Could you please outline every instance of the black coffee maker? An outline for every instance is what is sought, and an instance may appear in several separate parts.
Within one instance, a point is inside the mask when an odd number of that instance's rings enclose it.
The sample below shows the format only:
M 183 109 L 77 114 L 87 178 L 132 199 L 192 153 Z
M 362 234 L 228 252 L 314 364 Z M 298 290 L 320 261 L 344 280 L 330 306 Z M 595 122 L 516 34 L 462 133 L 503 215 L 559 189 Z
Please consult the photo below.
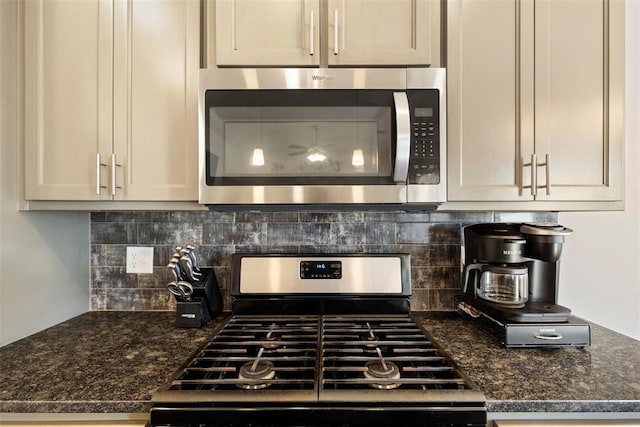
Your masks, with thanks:
M 589 345 L 589 325 L 580 324 L 580 333 L 571 322 L 571 309 L 557 304 L 559 277 L 559 263 L 565 237 L 574 231 L 561 225 L 552 223 L 488 223 L 471 225 L 464 228 L 464 263 L 462 294 L 456 299 L 457 309 L 473 317 L 482 317 L 499 326 L 505 333 L 505 344 L 512 346 Z

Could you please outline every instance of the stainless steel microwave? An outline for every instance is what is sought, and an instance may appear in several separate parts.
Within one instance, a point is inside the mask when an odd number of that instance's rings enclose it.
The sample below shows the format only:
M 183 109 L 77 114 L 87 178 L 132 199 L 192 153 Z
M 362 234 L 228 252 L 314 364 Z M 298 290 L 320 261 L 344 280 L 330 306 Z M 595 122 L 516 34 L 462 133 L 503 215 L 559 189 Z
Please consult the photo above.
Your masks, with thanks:
M 444 69 L 431 68 L 331 69 L 204 69 L 200 71 L 199 110 L 199 202 L 208 205 L 371 205 L 436 204 L 446 201 L 446 75 Z

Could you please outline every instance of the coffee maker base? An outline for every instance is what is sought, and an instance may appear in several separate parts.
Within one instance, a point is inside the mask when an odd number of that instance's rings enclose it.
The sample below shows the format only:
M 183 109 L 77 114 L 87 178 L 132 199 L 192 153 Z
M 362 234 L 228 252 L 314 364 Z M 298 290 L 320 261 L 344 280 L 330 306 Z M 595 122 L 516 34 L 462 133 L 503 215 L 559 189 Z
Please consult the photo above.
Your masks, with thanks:
M 557 304 L 549 303 L 536 303 L 528 302 L 522 307 L 510 307 L 493 303 L 477 298 L 471 298 L 466 296 L 462 299 L 475 308 L 492 317 L 500 319 L 508 322 L 525 323 L 555 323 L 568 321 L 571 315 L 571 309 Z
M 519 323 L 505 323 L 503 327 L 504 329 L 504 337 L 503 342 L 505 346 L 509 348 L 520 347 L 533 347 L 537 348 L 546 347 L 550 348 L 561 347 L 586 347 L 590 346 L 590 325 L 585 323 L 581 323 L 571 319 L 564 323 L 527 324 Z
M 571 316 L 566 321 L 560 322 L 511 322 L 496 318 L 465 302 L 461 298 L 456 298 L 456 310 L 464 316 L 485 323 L 506 348 L 543 348 L 584 347 L 590 346 L 590 324 Z

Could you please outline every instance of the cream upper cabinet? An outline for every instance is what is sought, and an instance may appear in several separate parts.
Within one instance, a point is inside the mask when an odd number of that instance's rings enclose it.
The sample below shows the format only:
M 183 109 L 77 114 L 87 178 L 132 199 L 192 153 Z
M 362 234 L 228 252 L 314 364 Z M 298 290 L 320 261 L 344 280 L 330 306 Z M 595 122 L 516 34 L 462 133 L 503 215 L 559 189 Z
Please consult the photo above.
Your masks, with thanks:
M 423 65 L 440 66 L 440 0 L 328 0 L 328 65 Z
M 540 164 L 549 156 L 549 165 L 539 169 L 538 185 L 546 186 L 545 174 L 550 178 L 550 193 L 544 187 L 535 198 L 543 200 L 619 200 L 623 199 L 624 161 L 624 2 L 620 0 L 605 0 L 571 1 L 545 0 L 536 2 L 535 13 L 536 30 L 535 35 L 535 149 Z
M 209 42 L 215 44 L 215 61 L 210 59 L 209 66 L 303 66 L 424 65 L 438 66 L 440 62 L 440 0 L 219 0 L 215 0 L 215 42 L 209 37 Z
M 125 0 L 34 0 L 25 3 L 25 199 L 30 200 L 90 201 L 112 200 L 133 201 L 168 201 L 197 200 L 197 83 L 199 63 L 199 0 L 159 0 L 153 1 Z
M 100 151 L 111 154 L 112 92 L 112 24 L 113 5 L 109 2 L 94 0 L 80 2 L 39 0 L 24 2 L 25 80 L 24 116 L 25 158 L 25 190 L 27 199 L 42 200 L 98 200 L 110 198 L 105 190 L 96 190 L 106 182 L 107 169 L 100 167 L 99 163 L 107 162 L 107 158 L 98 158 Z
M 319 65 L 319 0 L 281 0 L 277 1 L 255 0 L 218 0 L 215 4 L 216 59 L 218 65 L 249 65 L 260 66 L 277 64 L 283 66 L 308 66 Z
M 174 201 L 198 199 L 197 175 L 197 119 L 198 78 L 200 59 L 199 0 L 116 0 L 114 14 L 114 101 L 113 143 L 116 164 L 115 171 L 115 198 L 121 200 L 143 200 Z
M 623 160 L 624 5 L 621 0 L 529 0 L 519 1 L 487 0 L 480 2 L 468 0 L 453 0 L 448 3 L 448 33 L 447 37 L 449 178 L 448 197 L 449 201 L 615 201 L 623 198 Z
M 450 2 L 448 6 L 447 64 L 448 104 L 448 200 L 528 200 L 531 196 L 521 195 L 518 169 L 521 152 L 533 149 L 532 141 L 522 141 L 520 121 L 522 103 L 520 85 L 521 78 L 520 42 L 514 35 L 520 27 L 517 1 L 491 0 L 483 1 L 459 0 Z M 521 148 L 523 143 L 530 146 Z

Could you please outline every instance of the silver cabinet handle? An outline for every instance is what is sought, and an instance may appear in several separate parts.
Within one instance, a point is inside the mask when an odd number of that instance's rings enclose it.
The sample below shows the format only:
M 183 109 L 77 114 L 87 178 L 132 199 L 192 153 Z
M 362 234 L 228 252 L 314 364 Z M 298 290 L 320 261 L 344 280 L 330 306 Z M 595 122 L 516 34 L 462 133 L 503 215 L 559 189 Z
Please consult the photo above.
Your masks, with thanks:
M 537 182 L 537 157 L 535 153 L 531 153 L 531 163 L 524 163 L 524 160 L 522 160 L 521 179 L 521 184 L 523 181 L 523 169 L 526 167 L 531 167 L 531 185 L 526 186 L 522 185 L 523 189 L 527 188 L 531 188 L 531 195 L 536 197 L 537 193 L 537 187 L 538 189 Z
M 101 189 L 106 189 L 107 187 L 102 185 L 101 182 L 101 167 L 106 166 L 108 166 L 107 165 L 101 162 L 101 158 L 100 153 L 97 153 L 96 160 L 96 195 L 100 195 L 101 193 Z
M 396 124 L 396 154 L 393 178 L 395 182 L 399 182 L 406 183 L 409 168 L 410 146 L 411 128 L 409 104 L 406 92 L 394 92 L 393 96 L 395 108 Z
M 536 197 L 537 193 L 537 187 L 538 189 L 537 180 L 537 156 L 534 152 L 531 156 L 531 195 Z
M 314 29 L 315 25 L 314 20 L 314 11 L 312 8 L 310 11 L 310 22 L 309 27 L 310 25 L 309 39 L 310 37 L 309 46 L 309 52 L 310 56 L 314 56 Z
M 112 152 L 111 159 L 111 195 L 115 197 L 116 195 L 116 189 L 121 189 L 122 187 L 116 185 L 116 167 L 121 167 L 122 165 L 121 164 L 117 164 L 116 159 L 116 154 Z
M 101 168 L 100 153 L 97 153 L 96 160 L 96 195 L 100 195 L 101 189 Z
M 546 182 L 544 186 L 540 186 L 539 188 L 546 188 L 546 195 L 550 195 L 551 190 L 550 177 L 550 154 L 546 154 L 545 157 L 545 162 L 537 165 L 538 166 L 545 166 L 545 168 Z
M 531 196 L 536 196 L 538 188 L 545 188 L 547 196 L 551 194 L 550 171 L 550 154 L 545 154 L 545 163 L 537 163 L 537 156 L 534 152 L 531 156 L 531 163 L 524 163 L 524 160 L 521 158 L 522 165 L 520 177 L 520 182 L 523 183 L 523 171 L 525 167 L 531 167 L 531 185 L 525 186 L 523 184 L 522 188 L 531 188 Z M 538 168 L 545 166 L 545 172 L 546 180 L 545 185 L 538 185 Z
M 339 35 L 339 28 L 338 20 L 339 16 L 338 13 L 338 9 L 334 10 L 334 47 L 333 51 L 334 55 L 338 55 L 339 51 L 338 47 Z

